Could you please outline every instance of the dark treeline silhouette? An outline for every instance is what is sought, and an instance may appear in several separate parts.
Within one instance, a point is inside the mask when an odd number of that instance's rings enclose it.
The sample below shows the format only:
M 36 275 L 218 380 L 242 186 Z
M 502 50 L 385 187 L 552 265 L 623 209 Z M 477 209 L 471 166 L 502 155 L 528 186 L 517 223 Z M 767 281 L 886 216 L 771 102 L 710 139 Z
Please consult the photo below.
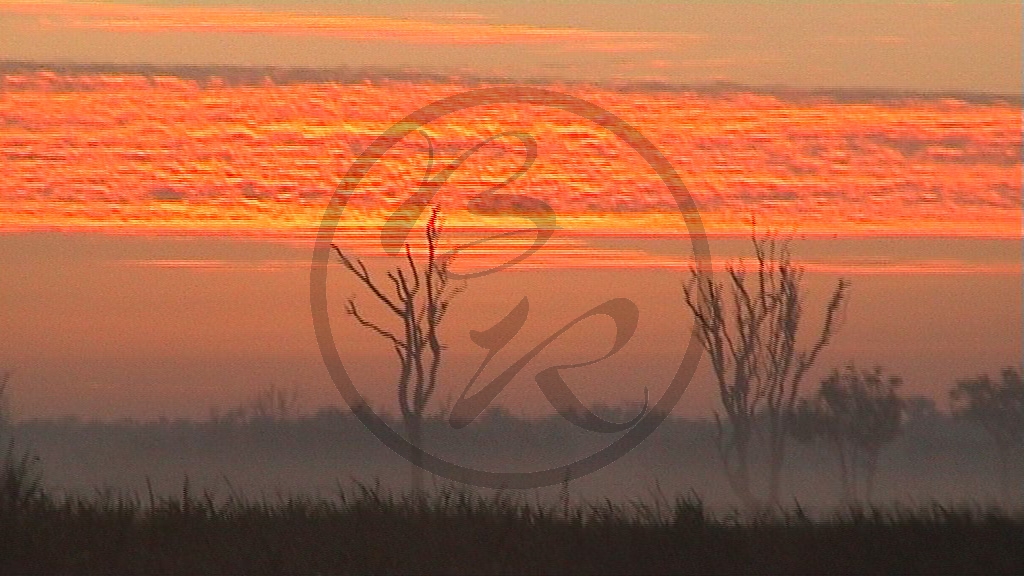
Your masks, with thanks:
M 974 378 L 959 380 L 950 392 L 955 416 L 979 426 L 986 432 L 993 442 L 999 455 L 999 473 L 1002 497 L 1005 502 L 1020 502 L 1021 479 L 1015 477 L 1014 469 L 1024 460 L 1024 381 L 1019 370 L 1009 367 L 1002 371 L 1000 380 L 994 380 L 986 374 Z
M 824 441 L 834 452 L 838 461 L 843 501 L 849 503 L 862 499 L 868 502 L 872 500 L 880 455 L 883 448 L 894 441 L 902 430 L 904 408 L 903 400 L 896 392 L 902 382 L 898 376 L 884 376 L 880 366 L 871 371 L 859 370 L 851 364 L 842 371 L 836 370 L 822 382 L 814 397 L 801 400 L 790 415 L 791 420 L 790 433 L 803 442 Z

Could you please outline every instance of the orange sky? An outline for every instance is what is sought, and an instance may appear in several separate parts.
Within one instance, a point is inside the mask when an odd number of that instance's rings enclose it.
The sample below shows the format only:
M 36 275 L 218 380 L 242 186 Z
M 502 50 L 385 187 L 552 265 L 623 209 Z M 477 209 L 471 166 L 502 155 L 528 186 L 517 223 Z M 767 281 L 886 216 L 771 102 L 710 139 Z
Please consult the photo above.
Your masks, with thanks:
M 785 2 L 697 0 L 683 3 L 670 0 L 554 0 L 543 2 L 508 2 L 501 0 L 204 0 L 183 4 L 175 0 L 151 0 L 147 2 L 8 1 L 0 2 L 0 57 L 31 61 L 259 65 L 323 67 L 366 66 L 491 75 L 504 77 L 603 80 L 618 78 L 691 83 L 726 81 L 760 86 L 779 85 L 824 88 L 879 88 L 924 91 L 960 91 L 1021 94 L 1021 3 L 1012 0 L 808 1 Z
M 120 233 L 171 232 L 302 236 L 318 226 L 327 202 L 355 157 L 377 136 L 409 112 L 467 88 L 463 84 L 398 81 L 233 85 L 216 76 L 197 80 L 167 76 L 31 72 L 3 75 L 0 96 L 0 168 L 6 176 L 0 184 L 0 226 L 7 230 L 101 230 Z M 763 223 L 808 234 L 911 234 L 1020 237 L 1021 167 L 1021 108 L 1005 102 L 973 103 L 949 99 L 904 99 L 845 102 L 821 96 L 683 92 L 624 92 L 592 85 L 552 86 L 615 113 L 644 134 L 671 161 L 691 193 L 709 232 L 743 232 L 753 214 Z M 526 174 L 501 192 L 529 195 L 547 202 L 558 216 L 558 225 L 579 232 L 670 234 L 684 231 L 678 209 L 658 175 L 629 146 L 594 124 L 565 112 L 537 106 L 507 105 L 470 108 L 426 126 L 436 153 L 435 169 L 486 138 L 508 131 L 528 133 L 537 141 L 538 159 Z M 420 182 L 427 163 L 428 140 L 415 132 L 392 149 L 362 181 L 342 226 L 372 226 L 396 208 Z M 481 222 L 465 212 L 469 199 L 512 174 L 525 155 L 521 142 L 505 137 L 482 149 L 455 172 L 437 196 L 454 228 Z
M 339 401 L 319 358 L 308 319 L 309 242 L 332 192 L 357 154 L 381 132 L 415 108 L 464 89 L 463 84 L 383 80 L 349 83 L 234 83 L 229 79 L 26 71 L 6 74 L 0 94 L 0 225 L 6 274 L 0 280 L 0 299 L 18 304 L 6 313 L 4 359 L 17 370 L 19 411 L 32 415 L 204 415 L 209 405 L 231 406 L 264 385 L 299 386 L 310 407 Z M 595 85 L 555 85 L 620 115 L 648 136 L 673 163 L 696 200 L 709 231 L 747 233 L 749 218 L 796 233 L 795 259 L 808 270 L 810 310 L 840 274 L 853 280 L 852 299 L 842 332 L 809 381 L 847 361 L 882 364 L 905 377 L 907 393 L 943 396 L 951 380 L 1013 362 L 1021 347 L 1020 108 L 997 100 L 903 99 L 845 100 L 840 97 L 700 92 L 624 92 Z M 636 298 L 643 318 L 636 342 L 621 355 L 573 377 L 582 400 L 614 403 L 635 399 L 647 383 L 656 396 L 672 371 L 689 320 L 679 301 L 678 284 L 690 261 L 680 216 L 656 176 L 631 149 L 596 127 L 560 112 L 519 105 L 469 109 L 427 127 L 439 164 L 491 135 L 516 128 L 537 139 L 538 162 L 508 190 L 544 199 L 555 209 L 559 231 L 547 247 L 515 270 L 474 283 L 453 323 L 449 389 L 480 361 L 465 333 L 485 327 L 525 293 L 541 315 L 520 344 L 534 342 L 579 307 L 611 296 Z M 381 253 L 374 227 L 419 183 L 428 157 L 425 137 L 406 138 L 369 173 L 336 238 L 363 255 Z M 499 225 L 464 212 L 469 197 L 517 169 L 523 149 L 516 139 L 502 139 L 467 161 L 438 193 L 453 240 L 483 233 L 478 227 Z M 388 386 L 373 386 L 390 369 L 389 354 L 337 312 L 335 320 L 343 353 L 358 360 L 352 370 L 378 406 L 392 401 Z M 501 400 L 533 414 L 546 408 L 525 372 Z M 685 415 L 706 416 L 715 404 L 705 370 L 679 408 Z M 601 350 L 603 333 L 598 321 L 543 360 L 573 359 L 574 349 Z M 748 253 L 745 240 L 716 237 L 712 247 L 716 265 Z M 330 286 L 338 302 L 357 290 L 338 273 Z
M 587 100 L 620 116 L 664 152 L 696 201 L 718 265 L 747 254 L 749 220 L 795 234 L 794 257 L 807 270 L 809 318 L 839 274 L 854 281 L 843 329 L 808 382 L 849 361 L 882 365 L 905 378 L 906 393 L 943 397 L 952 380 L 1016 362 L 1021 351 L 1021 8 L 1019 2 L 625 2 L 467 2 L 423 0 L 244 2 L 229 6 L 210 0 L 184 7 L 176 3 L 0 2 L 0 301 L 5 302 L 0 366 L 14 367 L 15 409 L 20 416 L 75 414 L 104 417 L 204 414 L 209 405 L 232 406 L 267 384 L 301 387 L 308 408 L 340 401 L 323 368 L 309 325 L 308 270 L 310 241 L 329 199 L 355 158 L 386 128 L 423 105 L 473 87 L 517 79 Z M 492 135 L 515 129 L 537 141 L 537 162 L 505 192 L 529 195 L 552 206 L 559 230 L 547 247 L 513 272 L 475 282 L 454 315 L 446 387 L 460 383 L 480 359 L 467 331 L 487 327 L 525 293 L 538 311 L 518 346 L 528 346 L 584 306 L 611 297 L 634 297 L 641 311 L 641 330 L 624 353 L 571 376 L 584 403 L 634 401 L 647 384 L 656 396 L 674 369 L 688 321 L 677 291 L 689 262 L 681 216 L 656 173 L 629 147 L 595 125 L 563 112 L 529 105 L 470 108 L 426 126 L 438 166 Z M 427 140 L 412 133 L 370 171 L 346 212 L 337 238 L 362 255 L 380 254 L 376 229 L 419 183 L 427 163 Z M 437 195 L 452 240 L 478 237 L 491 228 L 524 227 L 524 219 L 485 219 L 465 211 L 473 195 L 513 173 L 524 155 L 521 141 L 505 137 L 484 148 L 456 171 Z M 339 345 L 378 406 L 394 402 L 387 381 L 390 354 L 336 311 Z M 578 360 L 581 350 L 602 350 L 607 327 L 595 321 L 541 360 Z M 716 403 L 705 369 L 684 397 L 681 414 L 706 417 Z M 546 408 L 526 372 L 501 400 L 533 413 Z M 471 265 L 521 249 L 521 240 L 482 250 Z M 335 306 L 356 289 L 339 273 L 330 277 Z M 346 69 L 342 72 L 304 71 L 305 77 L 255 66 Z M 197 71 L 192 65 L 251 66 Z

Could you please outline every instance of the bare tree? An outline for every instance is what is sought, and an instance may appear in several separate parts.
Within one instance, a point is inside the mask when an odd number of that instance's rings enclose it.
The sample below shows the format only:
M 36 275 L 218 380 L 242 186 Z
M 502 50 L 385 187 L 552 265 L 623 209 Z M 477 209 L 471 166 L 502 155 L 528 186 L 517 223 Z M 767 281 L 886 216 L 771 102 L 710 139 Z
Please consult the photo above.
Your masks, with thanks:
M 864 500 L 870 502 L 873 496 L 880 452 L 885 445 L 891 442 L 900 434 L 904 404 L 897 392 L 903 381 L 897 376 L 884 376 L 881 368 L 860 371 L 850 363 L 842 372 L 834 370 L 830 376 L 823 380 L 817 393 L 810 399 L 801 400 L 791 416 L 790 431 L 799 441 L 810 442 L 820 439 L 828 443 L 835 452 L 839 463 L 842 500 L 846 503 L 854 503 L 862 493 Z
M 718 386 L 720 398 L 730 427 L 727 431 L 718 412 L 714 415 L 718 424 L 718 450 L 732 489 L 746 506 L 753 508 L 764 503 L 752 491 L 750 462 L 752 442 L 762 420 L 767 420 L 768 452 L 768 504 L 778 504 L 787 437 L 787 415 L 794 408 L 802 379 L 831 339 L 836 329 L 837 315 L 846 297 L 848 284 L 843 278 L 839 280 L 826 306 L 824 323 L 810 347 L 801 349 L 797 341 L 803 315 L 803 270 L 790 261 L 789 242 L 770 232 L 760 238 L 752 225 L 752 240 L 757 262 L 754 270 L 748 271 L 741 262 L 726 266 L 727 281 L 721 282 L 695 268 L 683 285 L 685 301 L 694 316 L 699 341 L 709 356 Z
M 464 284 L 452 284 L 449 271 L 450 254 L 439 255 L 437 251 L 441 230 L 438 211 L 433 209 L 424 228 L 427 244 L 426 261 L 418 265 L 407 242 L 404 246 L 405 263 L 387 272 L 386 277 L 390 285 L 390 290 L 384 288 L 373 277 L 361 259 L 346 256 L 337 245 L 331 245 L 341 262 L 386 308 L 400 323 L 401 329 L 394 330 L 367 318 L 357 306 L 354 297 L 346 301 L 346 312 L 355 318 L 358 323 L 391 343 L 399 361 L 400 370 L 397 384 L 398 402 L 409 442 L 416 447 L 422 447 L 422 424 L 424 411 L 435 390 L 444 347 L 441 342 L 438 330 L 455 296 L 464 290 Z M 412 463 L 412 490 L 417 496 L 423 492 L 422 460 L 419 453 L 414 452 Z
M 1016 490 L 1013 478 L 1013 463 L 1020 460 L 1024 449 L 1024 383 L 1018 370 L 1008 367 L 1003 370 L 1000 383 L 995 382 L 986 374 L 975 378 L 958 381 L 950 393 L 955 415 L 980 425 L 992 439 L 996 446 L 1000 464 L 1000 488 L 1003 501 L 1008 504 L 1013 502 Z

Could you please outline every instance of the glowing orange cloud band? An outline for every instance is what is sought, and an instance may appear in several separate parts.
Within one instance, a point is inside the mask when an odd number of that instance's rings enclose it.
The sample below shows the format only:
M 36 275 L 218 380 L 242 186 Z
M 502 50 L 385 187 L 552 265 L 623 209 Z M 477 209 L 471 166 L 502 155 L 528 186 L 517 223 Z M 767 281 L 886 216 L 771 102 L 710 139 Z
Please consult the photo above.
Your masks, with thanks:
M 204 80 L 133 75 L 64 75 L 42 72 L 0 78 L 0 229 L 5 231 L 55 229 L 125 233 L 248 234 L 294 236 L 314 232 L 327 202 L 352 160 L 379 134 L 413 110 L 467 88 L 458 84 L 383 82 L 233 86 L 218 77 Z M 712 95 L 689 92 L 623 92 L 594 86 L 557 87 L 614 112 L 641 131 L 671 160 L 699 206 L 704 224 L 711 232 L 744 232 L 753 213 L 764 223 L 809 234 L 910 234 L 1021 237 L 1021 109 L 1014 104 L 924 100 L 845 104 L 822 98 L 797 102 L 750 93 Z M 577 118 L 541 108 L 520 106 L 471 109 L 428 127 L 440 166 L 489 136 L 513 129 L 531 133 L 539 143 L 538 162 L 506 192 L 531 195 L 548 203 L 558 215 L 558 225 L 579 233 L 678 234 L 685 228 L 660 179 L 622 142 Z M 427 161 L 427 141 L 416 134 L 399 145 L 368 176 L 350 205 L 343 227 L 378 226 L 418 185 Z M 523 154 L 514 139 L 485 148 L 454 175 L 438 194 L 452 227 L 478 226 L 481 220 L 465 211 L 470 198 L 514 172 Z M 512 218 L 502 226 L 523 227 L 523 220 Z

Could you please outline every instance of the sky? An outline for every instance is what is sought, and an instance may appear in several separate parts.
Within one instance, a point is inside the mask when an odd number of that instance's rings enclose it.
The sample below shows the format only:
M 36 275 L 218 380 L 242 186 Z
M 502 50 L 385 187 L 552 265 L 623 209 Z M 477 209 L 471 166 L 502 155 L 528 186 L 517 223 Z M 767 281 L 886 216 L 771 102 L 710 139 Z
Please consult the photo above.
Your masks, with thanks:
M 310 67 L 377 66 L 507 77 L 652 80 L 687 83 L 732 82 L 759 86 L 780 85 L 815 88 L 856 88 L 1020 94 L 1021 82 L 1021 3 L 999 0 L 830 2 L 743 2 L 726 0 L 687 2 L 600 0 L 588 2 L 489 1 L 464 2 L 389 1 L 375 2 L 346 0 L 338 2 L 222 2 L 175 3 L 0 2 L 0 55 L 7 59 L 43 61 L 298 66 Z
M 615 114 L 645 136 L 672 164 L 697 206 L 717 267 L 749 256 L 749 222 L 794 236 L 793 259 L 807 271 L 807 323 L 812 331 L 831 286 L 842 276 L 853 282 L 840 333 L 808 380 L 808 386 L 847 362 L 879 364 L 905 377 L 905 392 L 943 400 L 953 381 L 1021 361 L 1021 5 L 1013 2 L 695 2 L 351 2 L 151 4 L 0 1 L 0 302 L 4 302 L 0 364 L 14 369 L 13 404 L 20 417 L 75 415 L 103 418 L 205 415 L 210 406 L 231 407 L 268 385 L 298 388 L 307 408 L 340 403 L 317 351 L 309 310 L 310 249 L 328 201 L 354 161 L 378 135 L 416 109 L 471 88 L 528 85 L 573 95 Z M 533 310 L 529 326 L 491 370 L 496 371 L 572 318 L 609 297 L 632 297 L 642 313 L 637 338 L 617 356 L 574 373 L 581 400 L 616 404 L 660 393 L 678 365 L 690 325 L 679 288 L 693 260 L 687 227 L 660 176 L 625 140 L 570 112 L 521 103 L 474 107 L 447 116 L 406 137 L 368 173 L 339 226 L 335 239 L 383 273 L 379 227 L 419 183 L 432 155 L 438 166 L 497 133 L 515 131 L 536 141 L 537 161 L 504 191 L 544 200 L 554 211 L 559 226 L 549 245 L 518 267 L 471 282 L 447 329 L 452 348 L 439 398 L 459 391 L 483 358 L 467 334 L 490 326 L 527 294 Z M 437 195 L 452 242 L 523 224 L 519 217 L 485 221 L 469 210 L 475 196 L 513 174 L 525 155 L 525 140 L 504 136 L 463 163 Z M 392 351 L 343 315 L 342 304 L 360 288 L 336 266 L 330 277 L 332 322 L 350 369 L 376 406 L 394 404 Z M 609 346 L 611 323 L 598 319 L 568 335 L 537 362 L 572 362 Z M 526 370 L 498 400 L 528 414 L 549 409 Z M 678 409 L 688 416 L 709 417 L 716 401 L 705 364 Z M 523 247 L 513 241 L 465 258 L 466 266 L 483 266 Z M 188 66 L 306 67 L 335 69 L 315 79 L 282 71 Z

